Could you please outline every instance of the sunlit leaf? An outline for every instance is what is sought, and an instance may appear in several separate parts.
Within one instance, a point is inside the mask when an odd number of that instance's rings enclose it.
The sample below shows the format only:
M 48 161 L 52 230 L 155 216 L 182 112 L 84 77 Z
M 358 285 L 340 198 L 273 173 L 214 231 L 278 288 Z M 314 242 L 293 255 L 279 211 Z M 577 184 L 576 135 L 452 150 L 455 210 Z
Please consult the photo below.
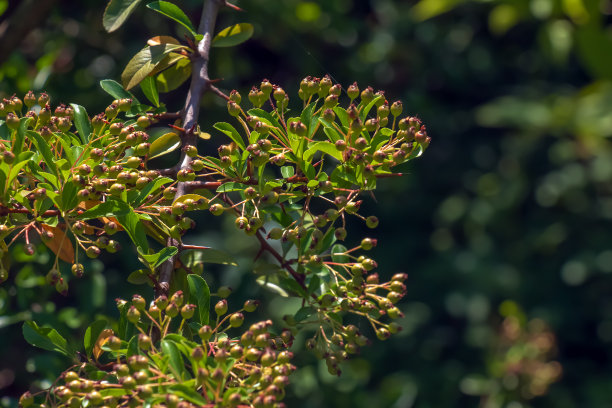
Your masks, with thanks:
M 152 72 L 156 65 L 162 61 L 164 57 L 173 51 L 184 47 L 184 46 L 173 44 L 166 43 L 158 45 L 152 46 L 147 46 L 137 53 L 128 63 L 121 75 L 122 85 L 128 90 L 140 83 L 144 78 Z
M 125 21 L 140 2 L 142 0 L 110 0 L 104 12 L 103 19 L 103 25 L 107 32 L 112 32 L 119 28 Z
M 213 38 L 212 45 L 214 47 L 229 47 L 237 45 L 246 41 L 252 36 L 254 30 L 252 25 L 248 23 L 239 23 L 231 26 L 227 27 L 221 31 Z
M 92 207 L 76 217 L 77 219 L 81 220 L 85 220 L 104 217 L 109 217 L 125 215 L 131 211 L 131 209 L 129 205 L 122 201 L 113 199 L 110 199 L 106 201 Z
M 151 284 L 151 280 L 149 277 L 149 271 L 143 269 L 139 269 L 139 270 L 134 271 L 128 276 L 127 281 L 132 284 L 138 285 L 145 284 Z
M 156 139 L 152 142 L 149 150 L 149 154 L 148 158 L 151 159 L 167 154 L 175 150 L 179 147 L 181 143 L 181 139 L 179 135 L 172 132 L 170 132 L 163 135 Z
M 188 287 L 189 285 L 190 302 L 194 302 L 197 306 L 198 315 L 200 324 L 205 325 L 209 323 L 210 292 L 209 288 L 205 280 L 201 277 L 195 274 L 191 274 L 187 276 Z
M 165 36 L 161 35 L 163 36 L 157 36 L 150 38 L 150 39 L 146 41 L 149 46 L 153 46 L 167 43 L 180 45 L 180 43 L 177 39 L 171 36 Z
M 141 89 L 147 98 L 154 106 L 159 107 L 159 96 L 157 88 L 155 79 L 151 76 L 147 76 L 140 84 Z
M 245 144 L 241 136 L 235 128 L 231 124 L 224 122 L 215 123 L 213 127 L 227 135 L 233 141 L 244 150 L 246 149 Z
M 74 123 L 81 141 L 85 144 L 89 141 L 89 137 L 91 132 L 91 125 L 90 120 L 84 107 L 75 103 L 71 103 L 71 105 L 74 110 Z
M 87 356 L 91 356 L 93 350 L 97 340 L 100 335 L 107 325 L 107 321 L 103 319 L 100 319 L 91 324 L 86 330 L 84 337 L 84 345 L 85 351 Z
M 113 331 L 110 329 L 103 329 L 100 333 L 96 339 L 95 343 L 92 349 L 92 355 L 97 362 L 98 359 L 103 352 L 102 348 L 106 342 L 107 343 L 109 338 L 114 335 Z
M 191 62 L 186 57 L 178 60 L 171 66 L 164 70 L 156 77 L 155 81 L 158 91 L 164 93 L 174 90 L 187 81 L 191 76 Z
M 158 252 L 153 254 L 139 254 L 146 262 L 150 264 L 153 269 L 159 266 L 164 262 L 173 256 L 177 254 L 178 250 L 175 246 L 170 246 L 164 248 Z
M 24 323 L 22 330 L 25 340 L 32 345 L 49 351 L 55 351 L 72 358 L 71 353 L 67 343 L 66 339 L 59 334 L 55 329 L 43 327 L 39 327 L 34 321 L 28 321 Z
M 124 89 L 122 85 L 115 81 L 110 79 L 100 80 L 100 85 L 103 90 L 116 99 L 132 99 L 132 101 L 138 104 L 139 102 L 137 98 L 131 93 Z
M 172 3 L 165 1 L 157 1 L 147 4 L 147 7 L 158 12 L 159 13 L 177 22 L 186 28 L 192 35 L 196 36 L 196 30 L 187 16 L 179 7 Z

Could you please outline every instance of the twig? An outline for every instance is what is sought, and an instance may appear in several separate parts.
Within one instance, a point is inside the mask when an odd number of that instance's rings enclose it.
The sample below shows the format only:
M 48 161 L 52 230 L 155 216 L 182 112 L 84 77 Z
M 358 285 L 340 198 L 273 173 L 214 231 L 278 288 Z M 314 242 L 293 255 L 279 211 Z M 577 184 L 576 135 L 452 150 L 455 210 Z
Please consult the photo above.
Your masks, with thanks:
M 194 132 L 197 125 L 202 95 L 207 91 L 211 90 L 211 85 L 208 70 L 209 55 L 217 16 L 220 8 L 226 4 L 224 0 L 204 0 L 204 3 L 198 30 L 203 36 L 202 40 L 197 44 L 197 49 L 192 58 L 192 78 L 185 106 L 182 112 L 183 121 L 182 126 L 185 131 L 182 135 L 182 147 L 196 145 L 197 138 Z M 168 295 L 172 274 L 177 256 L 175 255 L 163 263 L 160 268 L 159 279 L 159 288 L 155 292 L 155 296 Z M 183 150 L 180 161 L 179 169 L 189 169 L 191 159 Z M 175 198 L 180 197 L 186 193 L 188 184 L 184 182 L 178 182 Z M 168 238 L 166 246 L 178 246 L 178 242 L 172 238 Z

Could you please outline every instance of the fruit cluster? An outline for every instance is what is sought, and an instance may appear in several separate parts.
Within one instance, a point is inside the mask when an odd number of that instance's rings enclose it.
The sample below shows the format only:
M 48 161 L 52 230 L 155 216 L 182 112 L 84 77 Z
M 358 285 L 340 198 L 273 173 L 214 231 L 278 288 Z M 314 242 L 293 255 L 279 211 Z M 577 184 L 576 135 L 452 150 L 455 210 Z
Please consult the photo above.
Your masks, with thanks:
M 248 403 L 255 407 L 284 407 L 282 401 L 289 376 L 296 368 L 289 362 L 293 354 L 286 350 L 294 340 L 289 330 L 273 335 L 271 321 L 256 322 L 238 336 L 233 333 L 244 324 L 244 312 L 253 312 L 257 306 L 257 301 L 247 301 L 241 310 L 228 314 L 228 302 L 222 298 L 214 307 L 216 318 L 211 325 L 201 325 L 192 320 L 197 306 L 185 303 L 183 292 L 174 292 L 170 299 L 161 295 L 147 307 L 144 298 L 136 294 L 130 302 L 118 299 L 117 303 L 122 317 L 119 323 L 119 334 L 110 329 L 101 330 L 92 350 L 92 359 L 63 373 L 60 384 L 49 390 L 46 406 L 67 407 L 95 406 L 100 407 L 154 406 L 159 407 L 233 407 Z M 26 407 L 33 403 L 34 395 L 26 393 L 19 402 Z
M 279 351 L 290 344 L 293 335 L 306 328 L 314 329 L 306 345 L 327 362 L 330 373 L 340 374 L 340 363 L 369 342 L 368 332 L 344 320 L 347 313 L 368 321 L 375 336 L 383 340 L 401 329 L 393 320 L 403 315 L 396 305 L 406 292 L 406 274 L 401 273 L 384 282 L 375 271 L 378 263 L 364 253 L 376 247 L 377 239 L 365 236 L 356 246 L 347 249 L 349 217 L 359 218 L 370 230 L 379 226 L 377 216 L 360 214 L 364 193 L 371 194 L 379 179 L 401 175 L 392 168 L 420 156 L 430 143 L 426 128 L 416 116 L 402 117 L 402 102 L 389 103 L 382 92 L 351 85 L 344 91 L 329 78 L 306 78 L 301 82 L 298 94 L 303 108 L 294 117 L 286 91 L 266 80 L 249 92 L 250 110 L 245 107 L 237 90 L 228 95 L 227 109 L 239 127 L 221 121 L 213 127 L 230 140 L 218 146 L 218 157 L 200 155 L 192 139 L 196 133 L 209 139 L 197 129 L 182 129 L 177 115 L 155 110 L 128 98 L 117 98 L 104 112 L 90 119 L 81 105 L 50 107 L 48 95 L 6 99 L 0 106 L 0 152 L 0 258 L 19 237 L 24 237 L 28 254 L 35 250 L 30 238 L 37 235 L 57 256 L 47 276 L 47 281 L 63 294 L 68 292 L 67 276 L 61 273 L 59 259 L 70 264 L 73 275 L 80 278 L 86 270 L 79 260 L 80 251 L 94 259 L 104 250 L 113 254 L 121 248 L 112 235 L 123 230 L 134 244 L 145 268 L 134 273 L 159 289 L 163 266 L 169 264 L 175 275 L 201 270 L 197 257 L 182 257 L 186 250 L 205 249 L 184 243 L 186 232 L 196 226 L 188 212 L 207 210 L 213 215 L 233 214 L 236 227 L 257 239 L 264 254 L 256 268 L 257 282 L 286 296 L 302 297 L 304 306 L 284 319 L 286 329 L 277 339 L 269 333 L 270 322 L 257 323 L 238 338 L 225 337 L 225 330 L 242 325 L 244 312 L 253 308 L 253 303 L 245 304 L 244 310 L 228 315 L 224 299 L 216 305 L 217 323 L 208 327 L 199 302 L 201 325 L 186 322 L 194 315 L 194 306 L 183 302 L 179 278 L 172 285 L 174 293 L 159 297 L 147 308 L 141 296 L 120 304 L 122 319 L 141 333 L 133 336 L 125 326 L 100 338 L 94 363 L 86 363 L 65 375 L 65 384 L 53 390 L 61 406 L 142 404 L 143 400 L 174 407 L 175 395 L 184 397 L 183 405 L 235 405 L 247 400 L 254 406 L 277 406 L 292 366 L 287 363 L 289 353 Z M 170 168 L 152 168 L 151 160 L 180 148 L 180 163 Z M 114 363 L 98 361 L 102 351 L 107 351 Z M 165 247 L 156 253 L 148 239 L 156 240 Z M 1 266 L 0 280 L 6 280 L 6 267 Z M 201 345 L 189 337 L 198 332 Z

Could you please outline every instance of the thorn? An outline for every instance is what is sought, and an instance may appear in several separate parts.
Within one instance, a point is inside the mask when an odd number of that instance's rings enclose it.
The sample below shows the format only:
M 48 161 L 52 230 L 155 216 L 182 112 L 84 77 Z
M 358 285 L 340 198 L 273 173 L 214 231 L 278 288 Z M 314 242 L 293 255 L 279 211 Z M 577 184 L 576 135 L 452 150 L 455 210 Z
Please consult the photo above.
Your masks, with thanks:
M 183 133 L 187 132 L 186 131 L 184 128 L 172 125 L 167 125 L 170 127 L 174 129 Z
M 210 90 L 217 95 L 222 98 L 228 101 L 230 100 L 229 96 L 228 96 L 216 87 L 211 84 L 209 87 Z
M 186 35 L 185 34 L 185 39 L 190 49 L 191 48 L 193 50 L 197 50 L 197 46 L 196 45 L 191 38 Z
M 244 11 L 244 10 L 237 6 L 226 1 L 225 1 L 224 5 L 236 11 L 240 11 L 240 12 Z

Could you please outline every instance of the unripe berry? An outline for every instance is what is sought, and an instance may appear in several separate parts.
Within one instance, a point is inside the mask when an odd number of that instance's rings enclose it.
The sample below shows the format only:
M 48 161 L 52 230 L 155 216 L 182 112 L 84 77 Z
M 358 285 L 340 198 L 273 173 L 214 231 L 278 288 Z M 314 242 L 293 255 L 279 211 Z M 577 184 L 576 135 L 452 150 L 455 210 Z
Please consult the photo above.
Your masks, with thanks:
M 391 106 L 390 111 L 393 116 L 396 117 L 402 114 L 403 106 L 401 101 L 395 101 Z
M 243 307 L 246 312 L 254 312 L 257 308 L 260 302 L 256 300 L 246 300 Z
M 74 264 L 73 266 L 72 264 L 71 271 L 72 273 L 75 277 L 80 278 L 83 276 L 84 272 L 84 268 L 82 264 Z
M 179 313 L 179 309 L 176 303 L 172 302 L 170 303 L 169 303 L 165 309 L 165 311 L 166 315 L 172 318 L 177 316 Z
M 19 400 L 19 406 L 25 408 L 29 407 L 30 406 L 34 403 L 34 398 L 30 392 L 28 391 L 27 391 L 23 394 L 22 394 Z
M 228 309 L 228 304 L 226 300 L 224 299 L 223 299 L 216 303 L 216 304 L 214 308 L 217 315 L 220 316 L 226 313 Z
M 86 255 L 90 258 L 97 258 L 100 254 L 101 251 L 100 250 L 97 246 L 93 246 L 93 245 L 86 249 Z
M 281 228 L 275 227 L 276 228 L 272 228 L 268 234 L 268 238 L 276 240 L 280 239 L 282 237 L 283 231 Z
M 343 241 L 345 238 L 346 240 L 347 233 L 346 229 L 341 227 L 339 228 L 337 228 L 334 232 L 335 238 L 341 241 Z
M 134 294 L 132 298 L 132 305 L 138 309 L 139 311 L 143 311 L 144 310 L 146 306 L 146 302 L 144 298 L 141 296 L 137 294 Z
M 132 100 L 133 99 L 125 98 L 117 101 L 117 106 L 120 111 L 127 111 L 131 108 L 132 104 Z
M 139 348 L 145 351 L 147 351 L 151 349 L 152 345 L 152 341 L 150 337 L 142 333 L 140 333 L 138 337 L 138 344 Z
M 378 339 L 383 340 L 383 341 L 389 338 L 391 334 L 386 328 L 379 328 L 376 332 L 376 337 L 377 335 Z
M 235 221 L 235 225 L 240 229 L 246 229 L 248 225 L 248 218 L 244 217 L 238 217 Z
M 376 244 L 376 240 L 369 238 L 363 238 L 361 242 L 361 249 L 365 250 L 367 251 L 372 249 Z
M 187 304 L 181 308 L 181 317 L 184 319 L 190 319 L 193 317 L 196 306 L 192 304 Z
M 373 229 L 377 227 L 379 223 L 379 221 L 377 217 L 375 216 L 370 216 L 366 218 L 366 223 L 367 227 Z
M 206 325 L 204 325 L 198 330 L 198 334 L 202 341 L 208 341 L 212 335 L 212 329 L 210 326 Z
M 139 116 L 137 120 L 137 125 L 141 128 L 145 129 L 149 127 L 151 124 L 151 120 L 146 116 Z
M 359 94 L 359 89 L 356 82 L 355 82 L 347 88 L 347 94 L 352 102 Z
M 169 301 L 174 303 L 179 307 L 181 307 L 183 305 L 184 299 L 184 294 L 182 290 L 177 290 L 179 291 L 174 292 Z
M 244 321 L 244 316 L 241 312 L 236 312 L 230 316 L 230 326 L 233 327 L 241 327 Z
M 209 210 L 213 215 L 218 216 L 222 215 L 224 211 L 224 207 L 220 204 L 214 204 L 209 207 Z
M 360 137 L 355 140 L 355 148 L 359 150 L 364 150 L 367 146 L 368 148 L 368 143 L 366 139 L 362 137 Z
M 136 324 L 139 320 L 140 316 L 140 312 L 138 310 L 135 306 L 130 306 L 130 307 L 127 312 L 126 316 L 128 321 L 134 324 Z

